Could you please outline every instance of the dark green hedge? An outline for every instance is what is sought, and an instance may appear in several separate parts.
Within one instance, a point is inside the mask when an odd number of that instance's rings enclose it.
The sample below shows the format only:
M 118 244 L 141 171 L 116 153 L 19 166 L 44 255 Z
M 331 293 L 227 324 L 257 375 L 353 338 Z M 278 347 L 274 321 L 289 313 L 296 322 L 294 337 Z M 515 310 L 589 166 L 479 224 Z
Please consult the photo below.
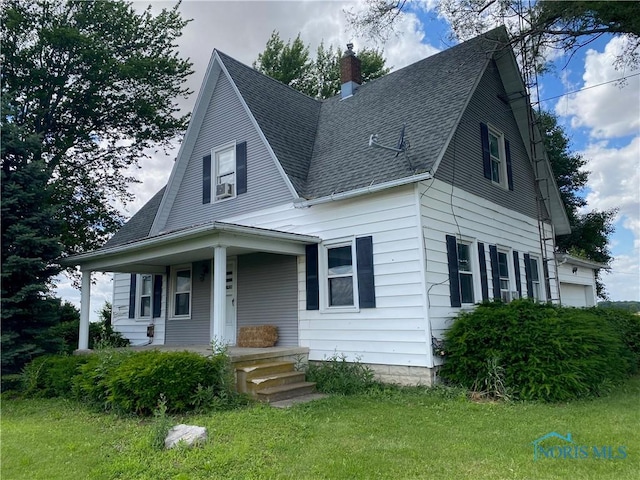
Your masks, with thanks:
M 164 352 L 153 350 L 134 352 L 127 350 L 102 350 L 88 355 L 40 357 L 31 362 L 23 372 L 24 394 L 35 396 L 58 396 L 72 398 L 108 410 L 145 415 L 152 414 L 161 398 L 169 414 L 204 408 L 222 408 L 234 405 L 238 402 L 228 355 L 224 352 L 205 357 L 193 352 Z
M 440 373 L 444 379 L 471 389 L 483 385 L 493 384 L 491 376 L 500 376 L 501 383 L 513 398 L 531 400 L 562 401 L 605 394 L 614 385 L 622 381 L 637 368 L 637 358 L 630 343 L 625 343 L 615 325 L 624 323 L 629 338 L 636 338 L 639 333 L 638 323 L 609 319 L 599 312 L 587 309 L 564 308 L 545 304 L 537 304 L 527 300 L 521 300 L 506 304 L 499 302 L 481 304 L 472 312 L 460 314 L 445 335 L 446 361 Z

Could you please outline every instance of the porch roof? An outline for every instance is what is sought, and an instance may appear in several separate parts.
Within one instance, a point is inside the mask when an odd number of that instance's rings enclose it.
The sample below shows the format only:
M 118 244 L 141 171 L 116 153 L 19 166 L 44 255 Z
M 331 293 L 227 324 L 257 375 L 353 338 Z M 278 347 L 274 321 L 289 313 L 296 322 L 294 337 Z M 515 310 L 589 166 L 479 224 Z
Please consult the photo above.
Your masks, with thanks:
M 63 266 L 80 266 L 81 270 L 110 272 L 155 273 L 165 273 L 166 266 L 213 258 L 213 248 L 223 246 L 227 248 L 227 255 L 235 255 L 254 252 L 264 252 L 291 255 L 302 255 L 305 251 L 305 245 L 322 242 L 319 237 L 275 230 L 221 222 L 213 222 L 205 224 L 173 231 L 122 244 L 68 257 L 61 260 Z

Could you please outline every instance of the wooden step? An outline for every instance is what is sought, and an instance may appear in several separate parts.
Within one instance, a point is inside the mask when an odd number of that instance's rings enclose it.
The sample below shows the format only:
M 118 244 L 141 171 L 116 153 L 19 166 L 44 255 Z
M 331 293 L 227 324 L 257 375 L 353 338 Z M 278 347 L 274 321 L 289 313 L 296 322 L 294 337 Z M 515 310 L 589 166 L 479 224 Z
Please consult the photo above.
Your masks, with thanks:
M 266 388 L 287 384 L 304 382 L 305 376 L 304 372 L 293 371 L 289 372 L 276 373 L 250 379 L 247 380 L 247 390 L 249 393 Z
M 257 363 L 236 368 L 236 373 L 237 391 L 241 393 L 248 393 L 248 382 L 255 378 L 260 378 L 274 375 L 274 374 L 294 372 L 295 363 L 291 361 L 275 361 L 277 362 Z
M 272 402 L 296 397 L 309 394 L 315 391 L 315 383 L 309 382 L 300 382 L 296 383 L 286 384 L 262 389 L 255 391 L 258 400 L 265 402 Z

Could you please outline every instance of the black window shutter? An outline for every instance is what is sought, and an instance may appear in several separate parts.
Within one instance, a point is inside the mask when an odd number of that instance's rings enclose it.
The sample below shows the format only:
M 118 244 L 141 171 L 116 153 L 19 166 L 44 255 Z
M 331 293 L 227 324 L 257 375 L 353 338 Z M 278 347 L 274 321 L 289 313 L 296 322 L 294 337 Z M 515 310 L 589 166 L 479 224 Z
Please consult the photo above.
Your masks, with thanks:
M 236 144 L 236 194 L 242 194 L 247 192 L 247 145 L 246 141 Z
M 533 298 L 533 283 L 530 254 L 526 253 L 522 256 L 524 257 L 525 269 L 526 284 L 527 290 L 527 298 Z
M 522 297 L 522 289 L 520 269 L 519 254 L 518 252 L 514 250 L 513 253 L 514 268 L 514 272 L 516 283 L 516 288 L 518 292 L 519 297 Z
M 479 242 L 478 245 L 478 256 L 480 267 L 480 277 L 481 281 L 482 297 L 483 301 L 487 301 L 489 299 L 488 282 L 488 278 L 486 265 L 486 261 L 485 248 L 483 243 Z
M 211 159 L 211 155 L 207 155 L 203 157 L 203 184 L 202 182 L 203 190 L 203 194 L 202 203 L 205 204 L 211 203 L 211 184 L 212 186 L 211 173 L 212 165 Z
M 551 294 L 551 290 L 550 277 L 549 272 L 548 261 L 544 261 L 543 263 L 543 267 L 545 284 L 546 289 L 547 301 L 551 301 L 552 296 Z
M 375 308 L 375 294 L 374 277 L 373 254 L 372 236 L 360 237 L 356 239 L 357 274 L 358 286 L 359 308 Z
M 499 300 L 501 299 L 500 284 L 500 280 L 498 260 L 498 253 L 496 245 L 490 245 L 489 248 L 490 254 L 490 258 L 492 273 L 493 297 L 494 299 Z
M 153 306 L 152 310 L 153 314 L 153 318 L 157 318 L 161 316 L 161 311 L 162 289 L 162 275 L 154 275 L 153 294 Z
M 482 151 L 484 177 L 490 180 L 492 179 L 491 170 L 491 165 L 488 128 L 487 124 L 481 123 L 480 126 L 481 133 Z
M 136 285 L 137 275 L 132 273 L 130 276 L 130 282 L 129 303 L 129 307 L 128 318 L 132 319 L 135 318 L 136 293 Z
M 306 310 L 319 310 L 319 288 L 318 265 L 318 245 L 316 244 L 306 245 Z
M 507 174 L 508 186 L 509 190 L 514 191 L 513 180 L 513 172 L 511 154 L 510 149 L 510 145 L 509 141 L 505 140 L 505 148 L 506 164 Z
M 449 274 L 450 300 L 452 307 L 461 307 L 461 301 L 460 288 L 458 264 L 457 241 L 455 236 L 446 235 L 446 243 Z

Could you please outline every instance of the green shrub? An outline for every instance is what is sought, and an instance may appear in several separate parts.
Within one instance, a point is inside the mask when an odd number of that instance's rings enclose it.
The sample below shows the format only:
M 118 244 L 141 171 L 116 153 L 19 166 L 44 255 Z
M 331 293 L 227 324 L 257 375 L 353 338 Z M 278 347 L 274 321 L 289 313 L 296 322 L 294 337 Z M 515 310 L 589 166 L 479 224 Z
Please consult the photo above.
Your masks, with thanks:
M 193 407 L 193 397 L 199 385 L 207 387 L 212 386 L 214 394 L 228 393 L 227 386 L 221 383 L 227 363 L 221 358 L 207 358 L 192 352 L 163 352 L 151 350 L 137 353 L 127 358 L 112 370 L 105 381 L 108 389 L 108 402 L 115 409 L 147 415 L 152 413 L 162 395 L 166 398 L 167 411 L 171 413 L 185 412 Z
M 80 367 L 88 361 L 88 357 L 83 355 L 49 355 L 36 358 L 25 366 L 22 375 L 23 392 L 27 395 L 31 396 L 48 397 L 72 397 L 73 384 L 74 378 L 79 372 Z
M 361 393 L 365 392 L 378 384 L 374 379 L 374 373 L 370 368 L 360 363 L 357 357 L 354 362 L 347 361 L 346 355 L 336 353 L 322 362 L 310 363 L 307 370 L 307 379 L 311 382 L 316 382 L 316 387 L 320 392 L 347 395 Z
M 88 361 L 79 368 L 79 374 L 74 378 L 73 385 L 73 393 L 75 398 L 82 401 L 106 410 L 110 409 L 110 404 L 108 399 L 109 389 L 108 383 L 113 371 L 123 362 L 136 353 L 129 350 L 119 350 L 107 349 L 97 351 L 85 356 Z
M 605 394 L 613 385 L 622 381 L 633 370 L 629 351 L 609 322 L 587 310 L 560 307 L 521 300 L 506 304 L 498 302 L 482 304 L 473 311 L 460 314 L 445 335 L 447 360 L 439 375 L 450 382 L 470 388 L 491 384 L 492 379 L 499 370 L 503 389 L 518 399 L 560 401 Z
M 588 310 L 589 312 L 606 320 L 619 335 L 621 339 L 626 346 L 631 357 L 632 373 L 637 373 L 640 369 L 640 315 L 636 314 L 632 312 L 615 308 L 607 308 L 595 307 Z
M 4 393 L 5 392 L 18 392 L 22 387 L 22 374 L 7 374 L 2 376 L 0 382 L 0 391 Z

